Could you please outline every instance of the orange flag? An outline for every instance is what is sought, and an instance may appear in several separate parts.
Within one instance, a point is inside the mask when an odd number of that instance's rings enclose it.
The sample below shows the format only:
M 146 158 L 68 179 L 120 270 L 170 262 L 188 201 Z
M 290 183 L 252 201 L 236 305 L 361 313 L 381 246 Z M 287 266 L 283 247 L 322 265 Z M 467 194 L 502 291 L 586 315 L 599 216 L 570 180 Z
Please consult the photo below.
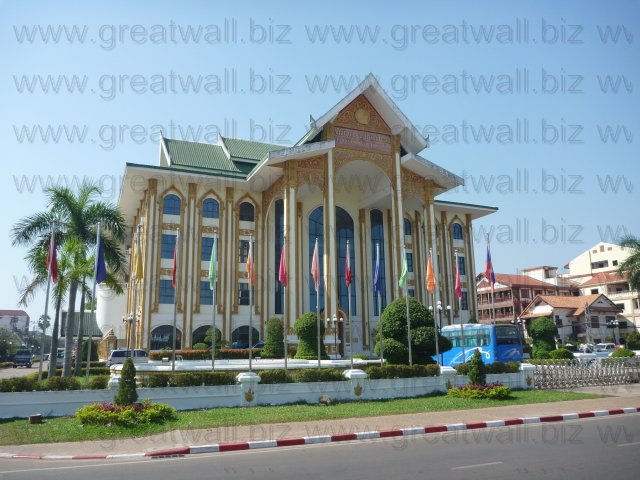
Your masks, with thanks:
M 433 268 L 431 252 L 428 259 L 427 271 L 426 276 L 426 285 L 427 291 L 433 294 L 435 290 L 435 277 Z

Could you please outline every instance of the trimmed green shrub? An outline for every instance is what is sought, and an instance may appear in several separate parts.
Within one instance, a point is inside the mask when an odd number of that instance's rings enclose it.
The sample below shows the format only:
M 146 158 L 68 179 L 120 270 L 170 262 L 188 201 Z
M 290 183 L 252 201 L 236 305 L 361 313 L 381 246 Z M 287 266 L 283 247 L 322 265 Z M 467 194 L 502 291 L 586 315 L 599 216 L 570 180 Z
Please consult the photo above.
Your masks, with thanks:
M 157 388 L 168 387 L 169 381 L 171 375 L 166 373 L 154 373 L 143 376 L 141 380 L 141 385 L 144 387 L 153 388 Z
M 480 385 L 484 386 L 486 383 L 486 372 L 484 363 L 482 359 L 482 356 L 479 350 L 475 350 L 470 360 L 467 374 L 471 385 Z
M 318 326 L 316 314 L 312 312 L 308 312 L 297 319 L 294 324 L 294 332 L 298 337 L 298 346 L 295 358 L 300 359 L 317 359 L 318 351 L 317 344 L 318 340 L 317 331 Z M 323 341 L 325 330 L 324 322 L 320 322 L 320 354 L 322 359 L 328 359 Z
M 355 359 L 367 360 L 370 358 L 365 354 L 361 353 L 357 353 L 353 355 L 354 360 Z
M 613 358 L 635 357 L 635 354 L 631 349 L 627 348 L 619 348 L 614 351 L 611 356 Z
M 234 385 L 236 382 L 235 378 L 238 372 L 226 371 L 212 371 L 208 372 L 202 372 L 202 381 L 205 386 L 228 385 Z
M 137 401 L 138 397 L 136 390 L 136 370 L 133 361 L 129 356 L 125 361 L 120 375 L 118 391 L 114 399 L 115 404 L 121 406 L 127 406 L 132 405 Z
M 485 370 L 487 374 L 519 373 L 520 369 L 520 363 L 513 361 L 505 363 L 501 362 L 494 362 L 490 364 L 485 364 Z
M 411 366 L 405 365 L 385 365 L 381 367 L 372 365 L 365 369 L 370 379 L 384 379 L 407 378 L 438 376 L 440 372 L 438 365 L 415 365 Z
M 376 354 L 380 356 L 380 339 L 384 338 L 384 357 L 389 363 L 400 364 L 408 364 L 407 329 L 406 299 L 400 298 L 390 303 L 384 310 L 377 328 L 374 350 Z M 409 302 L 409 311 L 411 330 L 412 360 L 416 363 L 429 363 L 431 358 L 435 353 L 435 325 L 432 313 L 421 303 L 411 296 Z M 451 349 L 451 342 L 440 334 L 438 340 L 440 353 L 445 352 Z
M 264 358 L 283 358 L 284 354 L 284 329 L 282 320 L 278 318 L 270 318 L 266 324 L 266 337 L 264 347 L 260 355 Z
M 276 369 L 272 370 L 263 370 L 256 372 L 261 378 L 260 384 L 265 384 L 292 383 L 295 381 L 291 373 L 283 369 Z
M 216 351 L 216 359 L 249 359 L 249 349 L 234 349 L 222 348 Z M 175 355 L 181 355 L 184 360 L 211 360 L 211 352 L 209 348 L 208 350 L 177 350 Z M 168 358 L 171 362 L 172 355 L 170 350 L 164 351 L 151 352 L 149 356 L 150 360 L 156 361 L 160 361 L 164 358 Z M 262 349 L 253 349 L 253 358 L 259 355 Z
M 545 344 L 541 344 L 543 345 L 534 345 L 532 349 L 532 358 L 535 359 L 549 359 L 550 357 L 550 353 L 551 349 Z
M 210 346 L 205 343 L 197 343 L 193 345 L 193 349 L 196 350 L 209 350 L 210 348 Z
M 81 352 L 82 350 L 81 360 L 83 364 L 86 364 L 87 357 L 89 344 L 89 339 L 83 340 Z M 91 356 L 90 361 L 95 362 L 99 361 L 98 352 L 98 342 L 93 341 L 91 347 Z
M 198 339 L 200 342 L 207 344 L 208 348 L 210 348 L 212 344 L 213 336 L 212 338 L 213 327 L 210 327 L 206 332 L 205 336 L 202 340 Z M 221 348 L 225 342 L 222 341 L 222 333 L 220 329 L 216 327 L 216 338 L 215 336 L 216 344 L 216 349 Z
M 141 403 L 134 403 L 130 405 L 122 405 L 107 403 L 96 403 L 81 408 L 76 411 L 76 418 L 83 424 L 107 425 L 112 424 L 128 427 L 146 423 L 161 423 L 167 420 L 175 418 L 176 412 L 174 408 L 168 405 L 152 403 L 148 401 Z
M 625 341 L 626 348 L 632 350 L 640 350 L 640 334 L 639 332 L 634 330 L 626 336 Z
M 79 381 L 76 377 L 56 377 L 58 376 L 47 379 L 43 388 L 45 390 L 57 391 L 72 390 L 80 390 L 82 387 Z
M 110 377 L 109 375 L 99 375 L 90 377 L 89 384 L 89 388 L 93 390 L 98 390 L 107 388 Z
M 342 381 L 347 379 L 342 374 L 343 370 L 333 369 L 316 369 L 301 369 L 292 374 L 296 382 L 325 382 Z
M 35 380 L 29 376 L 8 378 L 0 380 L 0 392 L 17 392 L 32 391 L 36 389 L 37 377 L 37 373 Z
M 549 352 L 556 349 L 555 338 L 558 332 L 555 322 L 549 318 L 545 317 L 541 317 L 534 319 L 529 327 L 529 334 L 532 338 L 533 342 L 532 354 L 533 358 L 548 358 Z
M 508 399 L 511 395 L 511 391 L 509 387 L 499 384 L 490 384 L 488 385 L 470 385 L 459 387 L 450 388 L 447 392 L 447 396 L 455 398 L 487 399 L 498 399 L 496 400 Z
M 569 350 L 565 348 L 558 348 L 560 349 L 550 351 L 548 354 L 550 359 L 572 359 L 574 358 L 574 354 Z

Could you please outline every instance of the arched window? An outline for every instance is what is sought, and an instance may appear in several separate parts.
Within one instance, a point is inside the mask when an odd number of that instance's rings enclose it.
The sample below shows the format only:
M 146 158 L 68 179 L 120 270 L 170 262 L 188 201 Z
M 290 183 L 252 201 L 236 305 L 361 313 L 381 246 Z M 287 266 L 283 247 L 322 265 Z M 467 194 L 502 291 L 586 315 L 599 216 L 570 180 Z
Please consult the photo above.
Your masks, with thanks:
M 463 231 L 462 226 L 458 223 L 454 223 L 452 227 L 453 239 L 456 240 L 463 240 Z
M 173 327 L 169 325 L 164 325 L 154 328 L 151 332 L 151 341 L 150 350 L 160 350 L 164 348 L 173 348 Z M 182 333 L 180 329 L 176 328 L 176 349 L 181 349 L 181 341 Z
M 324 272 L 322 270 L 323 266 L 322 262 L 322 258 L 324 250 L 324 226 L 323 207 L 317 207 L 309 216 L 308 238 L 309 244 L 308 266 L 311 270 L 312 261 L 315 245 L 316 237 L 318 240 L 318 247 L 319 263 L 321 271 L 321 277 Z M 324 285 L 321 278 L 319 289 L 319 300 L 317 297 L 313 278 L 309 274 L 310 310 L 315 312 L 317 299 L 321 310 L 324 308 Z
M 248 202 L 244 202 L 240 204 L 239 211 L 239 220 L 241 221 L 254 222 L 254 206 Z
M 337 258 L 338 292 L 338 296 L 341 307 L 347 308 L 349 299 L 348 296 L 348 288 L 345 282 L 346 246 L 347 239 L 350 244 L 350 264 L 352 275 L 355 271 L 354 232 L 354 223 L 349 213 L 340 207 L 336 207 L 336 228 Z M 355 276 L 354 274 L 351 292 L 352 296 L 351 303 L 351 315 L 356 314 L 357 297 L 357 290 L 355 287 Z
M 405 218 L 404 221 L 404 235 L 407 236 L 411 236 L 412 234 L 411 222 L 409 219 Z
M 203 217 L 206 218 L 213 218 L 211 219 L 219 218 L 219 203 L 214 199 L 208 198 L 203 201 Z
M 380 294 L 380 305 L 383 310 L 386 305 L 385 263 L 384 233 L 383 216 L 381 210 L 373 210 L 370 212 L 371 234 L 372 267 L 371 271 L 375 274 L 376 268 L 376 262 L 378 259 Z M 373 302 L 373 311 L 374 316 L 379 316 L 380 312 L 378 308 L 378 300 L 377 295 L 374 295 Z M 376 246 L 378 246 L 379 254 L 379 260 L 377 257 Z M 377 280 L 374 277 L 373 281 Z
M 282 251 L 282 247 L 284 240 L 284 203 L 282 199 L 275 200 L 274 209 L 274 236 L 275 240 L 274 245 L 274 256 L 275 262 L 274 275 L 274 283 L 275 287 L 274 292 L 274 314 L 284 314 L 284 289 L 279 280 L 279 272 L 280 258 Z
M 177 195 L 173 194 L 169 194 L 164 197 L 163 202 L 163 213 L 173 215 L 180 215 L 180 211 L 181 203 L 180 199 Z

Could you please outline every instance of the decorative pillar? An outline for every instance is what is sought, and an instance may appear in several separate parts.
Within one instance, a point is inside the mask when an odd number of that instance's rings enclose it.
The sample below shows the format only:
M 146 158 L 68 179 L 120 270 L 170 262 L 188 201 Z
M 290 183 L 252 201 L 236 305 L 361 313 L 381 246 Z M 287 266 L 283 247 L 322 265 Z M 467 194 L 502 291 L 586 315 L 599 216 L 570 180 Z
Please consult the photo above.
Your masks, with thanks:
M 325 317 L 329 317 L 334 314 L 336 314 L 338 309 L 337 304 L 337 264 L 336 259 L 337 253 L 335 233 L 336 233 L 335 214 L 334 177 L 333 152 L 331 149 L 327 156 L 327 207 L 325 211 L 325 222 L 324 261 L 324 269 L 326 281 L 325 288 Z

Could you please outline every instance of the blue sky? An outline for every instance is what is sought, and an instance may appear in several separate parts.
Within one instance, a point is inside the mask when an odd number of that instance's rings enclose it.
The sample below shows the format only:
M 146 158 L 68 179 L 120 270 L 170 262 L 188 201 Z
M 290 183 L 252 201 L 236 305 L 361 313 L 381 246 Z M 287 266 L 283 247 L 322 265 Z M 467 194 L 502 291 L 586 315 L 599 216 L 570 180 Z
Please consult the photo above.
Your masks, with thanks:
M 125 162 L 157 164 L 159 128 L 169 137 L 214 142 L 217 134 L 291 145 L 305 133 L 310 115 L 319 118 L 371 71 L 414 124 L 432 141 L 423 156 L 465 178 L 467 185 L 440 198 L 499 207 L 500 211 L 475 223 L 477 268 L 483 268 L 485 231 L 491 234 L 494 269 L 507 274 L 540 264 L 561 266 L 592 245 L 624 233 L 640 234 L 638 138 L 640 127 L 639 77 L 640 7 L 637 2 L 615 0 L 590 6 L 581 1 L 493 2 L 366 2 L 366 7 L 329 0 L 306 8 L 299 2 L 184 2 L 101 2 L 90 5 L 74 2 L 0 2 L 0 43 L 5 51 L 1 72 L 0 140 L 4 162 L 0 178 L 6 206 L 0 221 L 1 241 L 0 309 L 16 308 L 17 288 L 30 276 L 22 260 L 25 251 L 10 246 L 9 230 L 18 219 L 46 208 L 42 186 L 79 182 L 84 176 L 100 181 L 106 201 L 116 202 Z M 26 310 L 34 320 L 43 313 L 44 292 Z

